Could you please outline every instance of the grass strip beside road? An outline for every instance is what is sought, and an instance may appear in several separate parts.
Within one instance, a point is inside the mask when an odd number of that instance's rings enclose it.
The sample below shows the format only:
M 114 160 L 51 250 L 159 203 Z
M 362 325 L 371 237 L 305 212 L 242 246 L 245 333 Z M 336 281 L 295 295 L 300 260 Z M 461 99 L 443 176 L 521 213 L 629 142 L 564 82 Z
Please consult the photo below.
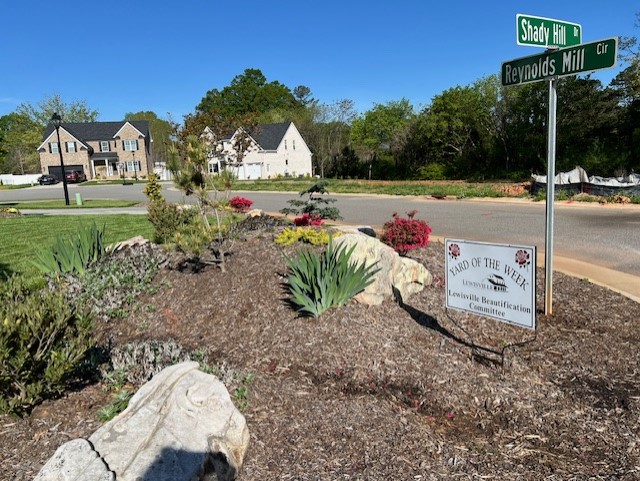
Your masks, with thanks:
M 0 190 L 13 190 L 27 188 L 31 187 L 35 184 L 20 184 L 18 185 L 0 185 Z
M 132 207 L 141 203 L 137 201 L 125 200 L 95 199 L 83 199 L 83 205 L 77 205 L 74 199 L 70 199 L 70 205 L 66 206 L 64 200 L 45 200 L 31 201 L 9 202 L 4 202 L 0 203 L 0 208 L 7 207 L 12 207 L 20 210 L 39 209 L 66 209 L 89 208 L 115 208 Z
M 376 181 L 325 179 L 327 183 L 326 189 L 331 193 L 361 193 L 370 194 L 452 196 L 460 198 L 471 197 L 503 197 L 507 195 L 500 190 L 500 185 L 510 185 L 497 183 L 475 183 L 447 181 Z M 284 179 L 236 181 L 233 186 L 233 190 L 244 191 L 300 192 L 304 191 L 315 184 L 318 179 Z M 217 188 L 222 189 L 222 185 L 216 185 Z
M 30 261 L 35 258 L 36 253 L 39 249 L 53 245 L 57 235 L 68 237 L 78 232 L 81 226 L 89 226 L 93 221 L 99 226 L 105 225 L 105 243 L 111 243 L 126 240 L 137 235 L 152 239 L 153 233 L 153 227 L 146 216 L 136 215 L 124 215 L 42 216 L 31 215 L 27 216 L 4 218 L 0 218 L 0 274 L 20 273 L 32 278 L 39 275 L 37 270 Z

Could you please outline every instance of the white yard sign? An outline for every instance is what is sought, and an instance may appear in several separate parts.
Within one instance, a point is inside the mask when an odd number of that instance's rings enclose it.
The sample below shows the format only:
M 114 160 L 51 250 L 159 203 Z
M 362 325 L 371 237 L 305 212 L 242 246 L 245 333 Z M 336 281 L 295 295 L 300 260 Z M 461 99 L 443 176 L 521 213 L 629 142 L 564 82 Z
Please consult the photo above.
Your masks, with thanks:
M 489 317 L 535 330 L 536 251 L 534 247 L 484 243 L 470 241 L 445 239 L 446 307 L 458 309 Z

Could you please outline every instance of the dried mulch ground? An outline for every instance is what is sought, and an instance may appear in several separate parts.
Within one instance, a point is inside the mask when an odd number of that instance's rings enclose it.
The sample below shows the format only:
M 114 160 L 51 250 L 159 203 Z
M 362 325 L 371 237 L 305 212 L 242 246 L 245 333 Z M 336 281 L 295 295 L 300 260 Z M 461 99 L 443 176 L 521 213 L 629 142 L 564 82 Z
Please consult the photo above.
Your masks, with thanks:
M 251 442 L 240 480 L 319 480 L 540 479 L 553 480 L 581 479 L 640 480 L 640 304 L 583 280 L 556 274 L 554 316 L 538 315 L 538 333 L 444 308 L 444 246 L 436 243 L 411 255 L 433 272 L 436 282 L 401 306 L 391 300 L 376 308 L 352 303 L 323 315 L 320 319 L 297 318 L 286 302 L 284 250 L 274 245 L 270 233 L 238 243 L 224 273 L 212 266 L 199 272 L 163 269 L 156 279 L 160 288 L 156 295 L 140 297 L 138 310 L 126 318 L 99 325 L 98 334 L 115 345 L 135 340 L 172 339 L 189 348 L 209 348 L 214 360 L 254 374 L 245 413 L 251 434 Z M 30 480 L 59 445 L 75 437 L 88 436 L 98 427 L 97 410 L 107 403 L 108 396 L 97 383 L 72 392 L 59 399 L 43 403 L 26 419 L 0 417 L 0 480 Z M 538 273 L 538 306 L 543 306 L 543 272 Z

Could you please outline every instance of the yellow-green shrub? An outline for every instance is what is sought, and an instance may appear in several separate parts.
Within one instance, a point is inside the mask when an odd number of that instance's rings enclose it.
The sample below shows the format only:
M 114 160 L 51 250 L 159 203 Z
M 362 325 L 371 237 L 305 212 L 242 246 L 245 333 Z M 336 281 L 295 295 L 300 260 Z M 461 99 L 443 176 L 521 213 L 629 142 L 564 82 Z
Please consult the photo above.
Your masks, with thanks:
M 302 242 L 311 244 L 315 246 L 324 245 L 328 245 L 330 237 L 329 232 L 325 229 L 320 229 L 308 226 L 306 227 L 286 228 L 279 234 L 275 238 L 275 243 L 284 246 L 288 246 L 298 242 Z M 342 234 L 339 232 L 335 232 L 331 235 L 336 238 Z

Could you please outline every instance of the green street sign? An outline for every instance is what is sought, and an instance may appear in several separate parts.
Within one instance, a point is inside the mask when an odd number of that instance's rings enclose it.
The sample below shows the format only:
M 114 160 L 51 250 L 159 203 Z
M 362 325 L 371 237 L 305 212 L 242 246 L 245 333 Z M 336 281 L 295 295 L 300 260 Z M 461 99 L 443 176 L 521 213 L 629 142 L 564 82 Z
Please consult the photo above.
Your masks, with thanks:
M 547 47 L 566 47 L 579 45 L 582 41 L 582 29 L 581 25 L 569 22 L 541 17 L 520 14 L 516 14 L 517 45 L 521 45 Z
M 585 72 L 610 68 L 615 66 L 617 57 L 618 39 L 616 37 L 548 52 L 542 54 L 516 59 L 502 63 L 501 76 L 503 86 L 508 86 L 539 81 L 547 79 L 573 75 Z

